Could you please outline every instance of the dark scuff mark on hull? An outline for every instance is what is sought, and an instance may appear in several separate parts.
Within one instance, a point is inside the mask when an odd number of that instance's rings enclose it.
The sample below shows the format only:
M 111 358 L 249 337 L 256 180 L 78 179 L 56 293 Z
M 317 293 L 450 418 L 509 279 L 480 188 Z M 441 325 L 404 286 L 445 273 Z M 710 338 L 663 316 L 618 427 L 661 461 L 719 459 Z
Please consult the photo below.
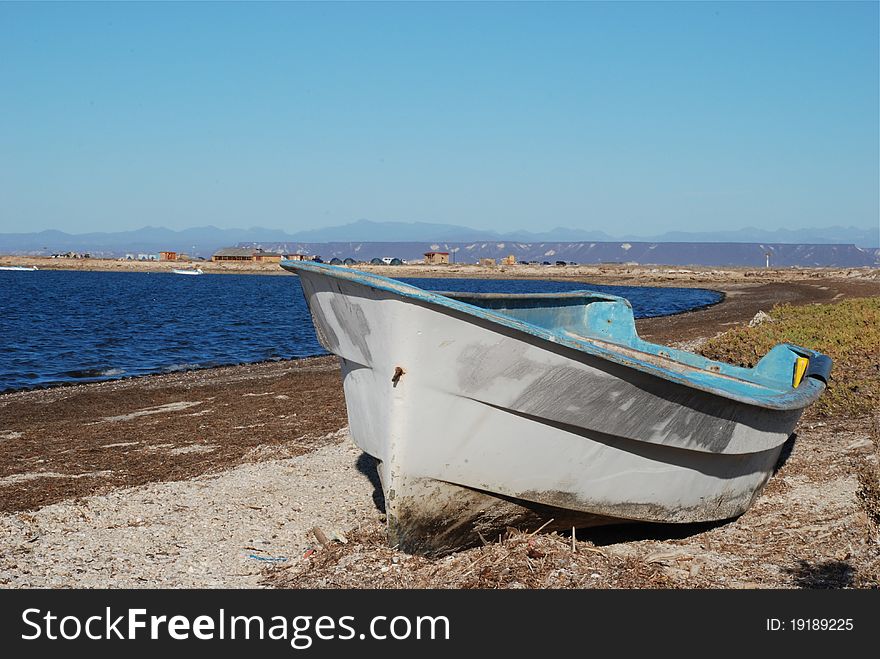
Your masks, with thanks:
M 306 279 L 302 279 L 301 283 L 304 291 L 304 295 L 316 332 L 319 342 L 325 349 L 334 354 L 339 354 L 339 341 L 337 335 L 329 324 L 324 314 L 320 304 L 316 299 L 315 291 L 310 282 Z
M 727 478 L 751 473 L 767 471 L 768 465 L 775 461 L 783 443 L 765 450 L 751 453 L 731 454 L 713 453 L 670 445 L 666 445 L 632 439 L 600 431 L 573 426 L 509 409 L 497 408 L 512 414 L 577 435 L 601 444 L 660 463 L 668 464 L 720 478 Z
M 362 363 L 373 364 L 368 338 L 371 333 L 370 325 L 360 305 L 351 302 L 347 296 L 341 293 L 330 297 L 330 306 L 340 326 L 346 328 L 346 336 L 359 351 L 362 357 Z
M 730 444 L 737 425 L 750 427 L 759 432 L 776 434 L 781 444 L 800 416 L 801 410 L 778 411 L 747 405 L 644 374 L 622 372 L 629 369 L 617 366 L 618 372 L 609 372 L 605 369 L 593 370 L 594 365 L 586 358 L 582 367 L 561 365 L 547 366 L 524 357 L 529 346 L 501 341 L 494 345 L 476 345 L 463 350 L 457 362 L 459 389 L 470 398 L 486 404 L 573 427 L 596 430 L 632 439 L 722 454 Z M 487 400 L 486 392 L 500 379 L 518 381 L 536 372 L 541 374 L 512 400 Z M 661 433 L 662 439 L 651 438 Z

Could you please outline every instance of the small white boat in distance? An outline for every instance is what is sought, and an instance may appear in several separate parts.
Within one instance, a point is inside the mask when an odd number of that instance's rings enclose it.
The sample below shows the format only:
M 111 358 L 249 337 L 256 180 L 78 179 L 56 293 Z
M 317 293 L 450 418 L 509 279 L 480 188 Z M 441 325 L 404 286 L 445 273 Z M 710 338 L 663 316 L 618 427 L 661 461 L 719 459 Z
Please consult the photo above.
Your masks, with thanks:
M 746 511 L 766 484 L 802 411 L 823 393 L 831 369 L 830 357 L 790 344 L 778 344 L 752 368 L 742 368 L 643 340 L 637 336 L 631 305 L 623 298 L 587 291 L 546 294 L 438 293 L 368 273 L 310 262 L 282 261 L 284 269 L 297 273 L 321 344 L 340 359 L 351 434 L 357 446 L 376 458 L 384 492 L 390 545 L 412 553 L 440 554 L 496 537 L 507 526 L 555 529 L 625 522 L 693 523 L 730 519 Z
M 201 275 L 205 273 L 199 268 L 194 269 L 173 269 L 171 273 L 182 275 Z
M 35 266 L 0 266 L 0 270 L 7 271 L 35 271 L 39 269 Z

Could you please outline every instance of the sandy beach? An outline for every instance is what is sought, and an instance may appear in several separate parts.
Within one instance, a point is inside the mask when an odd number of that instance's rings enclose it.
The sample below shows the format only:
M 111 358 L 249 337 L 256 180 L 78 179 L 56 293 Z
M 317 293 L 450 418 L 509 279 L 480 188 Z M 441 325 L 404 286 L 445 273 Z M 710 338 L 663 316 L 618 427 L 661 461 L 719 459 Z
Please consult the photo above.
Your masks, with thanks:
M 509 561 L 521 587 L 877 587 L 879 574 L 878 547 L 869 521 L 857 499 L 857 466 L 875 458 L 877 436 L 869 418 L 802 419 L 790 455 L 748 513 L 728 523 L 674 530 L 643 525 L 581 532 L 573 542 L 558 536 L 514 536 L 497 546 L 431 561 L 398 553 L 382 545 L 383 504 L 372 465 L 350 440 L 339 371 L 334 357 L 218 368 L 0 395 L 0 585 L 7 587 L 495 587 L 480 579 L 481 570 L 465 569 L 472 561 Z M 787 271 L 776 279 L 764 272 L 659 269 L 612 267 L 613 272 L 579 271 L 574 277 L 599 283 L 707 286 L 725 293 L 725 301 L 704 310 L 638 322 L 639 334 L 654 341 L 695 349 L 705 340 L 745 322 L 779 302 L 804 305 L 880 295 L 879 271 Z M 551 580 L 529 581 L 535 562 L 561 561 Z M 417 268 L 395 269 L 396 276 L 432 276 Z M 458 266 L 453 276 L 485 276 Z M 325 547 L 316 537 L 315 526 L 330 540 Z

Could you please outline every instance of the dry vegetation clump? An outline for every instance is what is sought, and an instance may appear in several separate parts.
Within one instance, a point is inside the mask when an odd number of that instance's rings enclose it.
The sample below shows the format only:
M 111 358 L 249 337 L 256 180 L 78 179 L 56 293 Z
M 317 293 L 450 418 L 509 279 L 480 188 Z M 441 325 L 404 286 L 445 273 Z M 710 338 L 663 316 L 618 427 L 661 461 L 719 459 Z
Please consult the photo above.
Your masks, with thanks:
M 384 525 L 376 523 L 350 533 L 345 544 L 331 544 L 314 552 L 305 560 L 286 567 L 268 569 L 266 573 L 267 585 L 284 588 L 452 588 L 456 589 L 653 588 L 681 587 L 665 575 L 661 561 L 653 562 L 628 553 L 622 554 L 608 548 L 600 549 L 585 541 L 572 541 L 570 536 L 556 533 L 538 534 L 510 529 L 496 542 L 440 558 L 429 558 L 402 553 L 386 545 Z
M 880 297 L 847 299 L 836 304 L 803 306 L 781 305 L 774 307 L 770 313 L 772 320 L 753 327 L 746 326 L 732 330 L 705 343 L 701 351 L 704 356 L 750 368 L 776 344 L 786 342 L 817 350 L 830 356 L 834 362 L 827 390 L 805 413 L 805 418 L 852 417 L 875 414 L 880 406 Z

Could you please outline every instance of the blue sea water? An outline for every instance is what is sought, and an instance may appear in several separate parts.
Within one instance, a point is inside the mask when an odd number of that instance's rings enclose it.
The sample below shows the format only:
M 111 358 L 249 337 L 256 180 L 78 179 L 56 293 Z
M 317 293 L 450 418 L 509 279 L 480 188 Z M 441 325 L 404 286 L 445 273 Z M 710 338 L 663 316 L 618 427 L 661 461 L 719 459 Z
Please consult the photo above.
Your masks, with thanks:
M 209 275 L 187 277 L 163 273 L 121 273 L 70 271 L 0 272 L 0 392 L 79 382 L 89 382 L 203 367 L 285 359 L 325 354 L 317 340 L 297 276 Z M 637 317 L 667 315 L 715 303 L 721 295 L 704 289 L 603 286 L 580 283 L 528 280 L 406 279 L 410 283 L 431 290 L 491 292 L 554 292 L 591 289 L 629 298 Z

